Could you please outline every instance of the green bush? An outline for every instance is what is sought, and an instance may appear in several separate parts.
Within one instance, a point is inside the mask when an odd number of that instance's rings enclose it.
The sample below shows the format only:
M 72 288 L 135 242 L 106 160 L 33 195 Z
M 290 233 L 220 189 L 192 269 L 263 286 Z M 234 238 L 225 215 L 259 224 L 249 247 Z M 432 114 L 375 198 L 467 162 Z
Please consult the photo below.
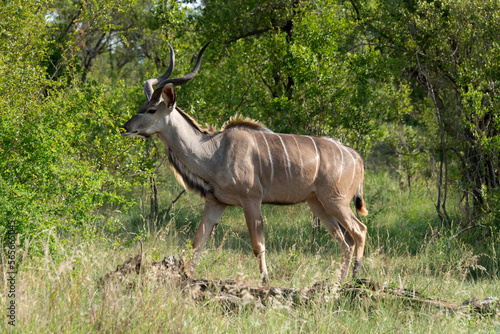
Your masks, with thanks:
M 131 204 L 122 194 L 138 179 L 127 176 L 136 173 L 137 165 L 145 171 L 153 167 L 152 160 L 143 159 L 144 154 L 137 151 L 143 147 L 135 142 L 122 138 L 119 133 L 119 125 L 124 122 L 120 116 L 124 107 L 119 99 L 114 98 L 116 94 L 123 94 L 123 89 L 106 88 L 92 82 L 80 89 L 52 91 L 26 113 L 16 118 L 3 118 L 0 122 L 1 164 L 0 177 L 0 216 L 3 222 L 15 221 L 17 232 L 22 234 L 22 239 L 32 237 L 46 229 L 53 229 L 59 234 L 82 233 L 89 236 L 94 233 L 96 222 L 101 221 L 104 208 L 122 208 Z

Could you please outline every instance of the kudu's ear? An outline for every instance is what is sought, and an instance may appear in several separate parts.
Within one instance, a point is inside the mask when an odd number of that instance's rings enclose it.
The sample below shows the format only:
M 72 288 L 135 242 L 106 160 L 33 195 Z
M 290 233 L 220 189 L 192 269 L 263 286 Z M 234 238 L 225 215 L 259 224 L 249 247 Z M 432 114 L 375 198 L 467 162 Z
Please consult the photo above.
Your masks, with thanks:
M 163 100 L 167 106 L 168 108 L 172 108 L 176 101 L 175 92 L 174 86 L 172 84 L 168 84 L 163 88 L 162 92 L 162 96 Z

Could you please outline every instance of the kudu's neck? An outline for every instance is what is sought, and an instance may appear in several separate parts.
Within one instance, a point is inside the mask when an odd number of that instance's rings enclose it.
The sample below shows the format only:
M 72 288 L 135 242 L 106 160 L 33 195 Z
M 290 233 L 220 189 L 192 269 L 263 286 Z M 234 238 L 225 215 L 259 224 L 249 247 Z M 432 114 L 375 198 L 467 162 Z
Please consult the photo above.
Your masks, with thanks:
M 164 130 L 157 134 L 163 143 L 190 172 L 202 178 L 205 178 L 212 173 L 211 166 L 211 161 L 217 146 L 216 141 L 212 140 L 210 135 L 200 130 L 191 119 L 183 115 L 181 111 L 174 109 L 166 119 Z

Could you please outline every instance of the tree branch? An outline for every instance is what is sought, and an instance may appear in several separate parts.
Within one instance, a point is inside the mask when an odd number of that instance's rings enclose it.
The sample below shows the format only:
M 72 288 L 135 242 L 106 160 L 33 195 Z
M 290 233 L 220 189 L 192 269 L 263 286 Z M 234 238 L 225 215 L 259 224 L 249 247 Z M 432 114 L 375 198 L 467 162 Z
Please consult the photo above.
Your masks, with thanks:
M 274 99 L 275 95 L 274 92 L 272 88 L 267 82 L 263 76 L 257 69 L 256 67 L 249 63 L 246 64 L 251 67 L 260 77 L 262 81 L 269 90 L 271 94 L 271 95 Z
M 354 10 L 356 13 L 356 17 L 357 21 L 360 21 L 361 19 L 360 13 L 358 9 L 354 0 L 350 0 L 351 5 L 353 6 Z
M 486 227 L 489 225 L 483 224 L 475 224 L 477 225 L 470 226 L 463 229 L 456 234 L 448 240 L 446 242 L 442 247 L 443 248 L 451 241 L 459 236 L 463 233 L 471 229 L 479 227 Z
M 178 200 L 186 191 L 184 188 L 177 196 L 169 205 L 169 206 L 166 211 L 164 215 L 166 216 L 169 213 L 173 206 Z

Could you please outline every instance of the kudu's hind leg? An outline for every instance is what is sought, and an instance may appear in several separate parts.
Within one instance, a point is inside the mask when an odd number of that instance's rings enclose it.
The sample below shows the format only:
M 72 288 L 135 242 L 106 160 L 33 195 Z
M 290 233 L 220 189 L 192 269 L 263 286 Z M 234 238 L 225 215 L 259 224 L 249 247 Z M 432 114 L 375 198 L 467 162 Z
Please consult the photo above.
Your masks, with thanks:
M 202 218 L 194 239 L 193 246 L 193 253 L 189 263 L 186 269 L 187 270 L 186 275 L 191 276 L 197 264 L 199 257 L 211 234 L 214 228 L 218 223 L 226 207 L 226 205 L 214 203 L 206 201 L 204 210 Z
M 322 204 L 316 197 L 308 199 L 307 202 L 315 215 L 320 218 L 321 221 L 329 233 L 339 244 L 341 248 L 342 257 L 342 261 L 340 273 L 340 281 L 344 282 L 347 276 L 351 260 L 354 250 L 354 241 L 351 236 L 338 222 L 338 221 L 327 212 Z
M 361 268 L 361 264 L 364 252 L 367 230 L 366 226 L 358 219 L 352 211 L 348 203 L 333 201 L 324 203 L 325 210 L 331 215 L 337 219 L 340 224 L 351 236 L 354 242 L 356 249 L 354 266 L 353 271 L 353 278 L 356 278 L 359 273 Z
M 263 283 L 268 285 L 269 281 L 265 258 L 265 241 L 263 225 L 263 221 L 261 211 L 261 206 L 260 202 L 253 201 L 246 204 L 243 208 L 247 225 L 249 232 L 252 247 L 254 255 L 256 256 L 259 262 L 259 267 Z

